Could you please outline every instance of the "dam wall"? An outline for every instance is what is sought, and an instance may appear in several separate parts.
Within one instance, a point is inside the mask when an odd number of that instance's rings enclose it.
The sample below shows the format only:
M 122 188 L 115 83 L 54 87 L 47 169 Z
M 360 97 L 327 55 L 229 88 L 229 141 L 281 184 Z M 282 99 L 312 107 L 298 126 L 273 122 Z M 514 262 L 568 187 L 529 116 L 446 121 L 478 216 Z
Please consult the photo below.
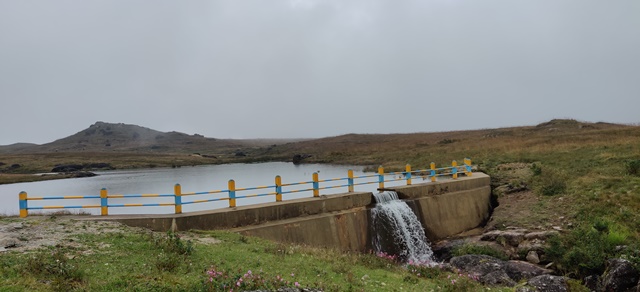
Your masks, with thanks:
M 371 238 L 370 209 L 375 203 L 372 193 L 363 192 L 348 193 L 260 204 L 184 214 L 150 215 L 125 215 L 94 218 L 98 220 L 115 220 L 128 225 L 148 228 L 156 231 L 197 229 L 202 230 L 228 230 L 251 236 L 256 236 L 280 242 L 293 243 L 355 251 L 366 251 L 371 249 Z M 491 210 L 490 201 L 490 177 L 485 174 L 476 172 L 471 176 L 463 176 L 459 178 L 381 189 L 394 191 L 412 207 L 424 227 L 430 241 L 437 241 L 480 226 L 489 218 Z

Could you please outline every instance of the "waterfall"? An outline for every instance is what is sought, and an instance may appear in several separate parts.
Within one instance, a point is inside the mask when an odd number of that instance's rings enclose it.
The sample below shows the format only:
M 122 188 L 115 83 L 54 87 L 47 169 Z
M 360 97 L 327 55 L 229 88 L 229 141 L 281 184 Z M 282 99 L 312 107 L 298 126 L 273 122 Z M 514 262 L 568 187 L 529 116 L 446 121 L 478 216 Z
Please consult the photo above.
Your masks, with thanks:
M 397 255 L 399 259 L 406 262 L 427 265 L 433 264 L 432 252 L 422 226 L 420 222 L 409 206 L 403 201 L 399 200 L 397 194 L 393 192 L 388 191 L 383 193 L 373 194 L 377 203 L 374 209 L 371 210 L 374 233 L 373 240 L 373 246 L 376 252 Z

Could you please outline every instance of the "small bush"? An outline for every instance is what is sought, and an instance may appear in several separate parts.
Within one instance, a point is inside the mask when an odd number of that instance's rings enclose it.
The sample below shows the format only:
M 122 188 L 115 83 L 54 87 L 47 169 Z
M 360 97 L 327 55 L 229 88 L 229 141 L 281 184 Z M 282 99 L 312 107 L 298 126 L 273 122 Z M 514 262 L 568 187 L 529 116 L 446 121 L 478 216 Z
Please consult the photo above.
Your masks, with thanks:
M 495 249 L 488 246 L 471 244 L 465 244 L 455 247 L 452 251 L 452 255 L 457 256 L 468 255 L 466 254 L 486 255 L 491 256 L 496 258 L 504 260 L 508 260 L 510 258 L 505 253 Z
M 539 175 L 534 176 L 533 180 L 534 190 L 539 194 L 546 196 L 552 196 L 564 193 L 567 187 L 566 181 L 568 176 L 558 171 L 548 168 L 542 168 Z
M 160 248 L 167 253 L 174 253 L 180 255 L 189 255 L 193 252 L 194 248 L 193 243 L 189 240 L 183 241 L 178 234 L 170 231 L 166 232 L 166 237 L 155 237 L 154 240 L 155 245 Z
M 627 174 L 635 176 L 640 176 L 640 160 L 636 159 L 637 160 L 630 160 L 626 162 L 626 166 Z
M 596 219 L 589 224 L 585 224 L 571 231 L 572 232 L 561 237 L 557 236 L 549 239 L 545 251 L 546 256 L 552 261 L 556 262 L 560 271 L 566 274 L 578 277 L 582 277 L 594 274 L 601 274 L 605 268 L 605 263 L 607 259 L 618 256 L 617 247 L 628 242 L 629 232 L 622 226 L 600 219 Z
M 181 259 L 179 256 L 173 253 L 167 253 L 161 252 L 157 257 L 155 260 L 155 264 L 156 268 L 160 271 L 172 272 L 173 271 L 180 265 Z
M 77 266 L 71 262 L 65 254 L 66 249 L 62 248 L 58 248 L 55 250 L 43 250 L 36 253 L 28 258 L 23 267 L 24 272 L 51 280 L 53 290 L 58 291 L 66 291 L 71 287 L 78 286 L 83 282 L 84 274 Z

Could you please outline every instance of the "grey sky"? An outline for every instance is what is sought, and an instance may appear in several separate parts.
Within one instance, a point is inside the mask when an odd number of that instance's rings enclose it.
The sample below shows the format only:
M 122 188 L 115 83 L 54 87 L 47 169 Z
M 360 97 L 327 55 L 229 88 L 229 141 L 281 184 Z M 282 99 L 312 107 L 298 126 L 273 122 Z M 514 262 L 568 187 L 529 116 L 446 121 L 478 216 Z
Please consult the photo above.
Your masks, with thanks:
M 57 1 L 0 0 L 0 145 L 22 142 L 44 143 L 76 133 L 97 121 L 135 124 L 163 131 L 177 131 L 219 138 L 325 137 L 349 133 L 379 133 L 424 132 L 529 125 L 556 118 L 625 123 L 640 123 L 640 1 L 542 0 L 529 1 L 427 0 L 415 1 L 367 0 L 225 1 L 95 0 Z

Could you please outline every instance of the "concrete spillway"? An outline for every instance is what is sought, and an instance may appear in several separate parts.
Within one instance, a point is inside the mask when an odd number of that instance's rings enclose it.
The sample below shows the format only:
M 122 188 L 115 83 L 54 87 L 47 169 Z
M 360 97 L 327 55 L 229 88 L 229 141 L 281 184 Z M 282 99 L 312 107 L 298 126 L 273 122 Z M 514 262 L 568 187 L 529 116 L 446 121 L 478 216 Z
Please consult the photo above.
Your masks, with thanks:
M 144 227 L 160 231 L 172 229 L 182 230 L 199 229 L 204 230 L 225 229 L 251 236 L 257 236 L 276 241 L 367 252 L 374 249 L 372 245 L 371 210 L 376 207 L 373 193 L 363 192 L 350 193 L 321 196 L 317 198 L 308 198 L 199 212 L 180 214 L 154 215 L 120 215 L 104 217 L 86 217 L 82 219 L 105 220 L 115 220 L 133 226 Z M 427 238 L 432 242 L 478 227 L 490 217 L 490 177 L 482 173 L 474 173 L 471 177 L 462 177 L 458 179 L 424 183 L 385 189 L 397 192 L 399 198 L 411 206 L 425 230 Z

